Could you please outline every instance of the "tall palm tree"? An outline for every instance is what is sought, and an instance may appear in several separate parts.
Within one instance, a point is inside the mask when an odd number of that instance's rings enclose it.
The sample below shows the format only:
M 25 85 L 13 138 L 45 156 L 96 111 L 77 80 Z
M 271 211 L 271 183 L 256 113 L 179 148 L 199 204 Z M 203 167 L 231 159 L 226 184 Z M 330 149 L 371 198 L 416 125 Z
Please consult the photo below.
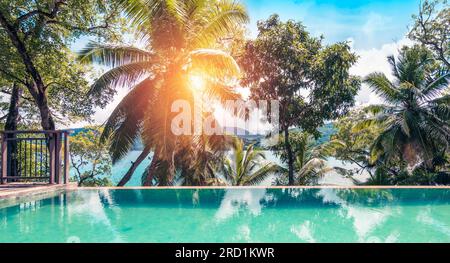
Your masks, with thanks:
M 254 145 L 251 145 L 244 147 L 243 141 L 238 138 L 235 138 L 232 145 L 232 156 L 224 159 L 222 169 L 222 173 L 225 180 L 225 184 L 235 186 L 257 185 L 263 181 L 271 175 L 278 174 L 283 170 L 279 165 L 269 162 L 264 162 L 265 156 L 263 152 L 254 149 Z
M 294 181 L 295 185 L 310 185 L 317 184 L 318 180 L 334 169 L 327 165 L 326 157 L 328 156 L 335 144 L 316 145 L 313 136 L 306 132 L 294 132 L 290 138 L 291 143 L 293 146 L 295 156 L 294 165 Z M 287 185 L 288 181 L 288 172 L 286 168 L 282 175 L 275 183 L 278 185 Z M 277 146 L 274 147 L 274 150 L 279 150 L 281 145 L 285 142 L 283 137 Z M 286 157 L 283 152 L 280 157 L 285 161 Z
M 419 46 L 408 48 L 403 48 L 397 60 L 392 56 L 388 58 L 395 79 L 392 83 L 383 73 L 372 73 L 364 80 L 370 87 L 383 98 L 386 104 L 380 105 L 372 105 L 365 109 L 372 116 L 355 126 L 356 130 L 375 124 L 382 125 L 382 132 L 376 139 L 371 147 L 371 161 L 374 162 L 382 160 L 386 162 L 397 161 L 406 161 L 410 167 L 422 164 L 430 170 L 434 170 L 434 161 L 439 157 L 445 156 L 448 149 L 450 138 L 450 95 L 448 95 L 450 77 L 448 68 L 443 68 L 433 60 L 429 51 Z
M 193 110 L 195 98 L 204 95 L 210 100 L 224 101 L 228 99 L 236 99 L 241 96 L 229 85 L 230 81 L 238 77 L 239 69 L 234 59 L 223 51 L 208 48 L 214 46 L 217 40 L 249 20 L 243 4 L 230 0 L 119 0 L 123 10 L 146 44 L 144 49 L 128 46 L 119 46 L 95 43 L 91 43 L 80 52 L 80 60 L 90 63 L 98 63 L 112 68 L 95 81 L 91 89 L 92 94 L 104 92 L 112 93 L 117 86 L 134 86 L 112 113 L 107 122 L 102 137 L 103 141 L 111 139 L 110 152 L 114 163 L 124 157 L 136 140 L 141 137 L 146 147 L 119 185 L 124 185 L 131 176 L 137 166 L 149 153 L 153 152 L 152 162 L 142 177 L 143 185 L 152 185 L 155 178 L 159 185 L 170 184 L 178 170 L 182 169 L 186 159 L 192 160 L 197 151 L 202 151 L 216 144 L 199 140 L 198 136 L 175 136 L 171 130 L 171 122 L 177 113 L 171 111 L 171 106 L 174 101 L 181 100 L 187 101 Z M 204 83 L 201 92 L 193 89 L 191 79 L 193 75 L 200 75 Z

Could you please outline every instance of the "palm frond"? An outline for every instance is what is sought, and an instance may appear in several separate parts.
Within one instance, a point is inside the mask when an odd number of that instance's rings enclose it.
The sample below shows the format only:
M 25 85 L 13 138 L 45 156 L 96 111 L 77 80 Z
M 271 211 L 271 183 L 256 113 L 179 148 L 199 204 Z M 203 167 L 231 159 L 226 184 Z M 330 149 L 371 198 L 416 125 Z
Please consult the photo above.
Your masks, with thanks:
M 233 57 L 223 51 L 211 49 L 198 49 L 190 52 L 189 56 L 191 64 L 190 65 L 191 70 L 195 71 L 204 72 L 202 73 L 207 74 L 212 78 L 223 79 L 227 79 L 238 78 L 240 74 L 240 69 Z
M 435 78 L 430 78 L 423 91 L 422 90 L 423 95 L 430 99 L 434 98 L 435 96 L 440 95 L 439 93 L 445 89 L 449 89 L 450 79 L 450 73 L 446 70 L 441 70 Z
M 135 63 L 126 64 L 116 67 L 106 72 L 95 81 L 92 85 L 89 91 L 89 94 L 94 95 L 99 95 L 106 90 L 113 90 L 117 87 L 129 87 L 134 85 L 140 80 L 151 72 L 152 63 L 147 62 L 133 62 Z
M 357 133 L 369 128 L 374 127 L 378 125 L 383 124 L 385 120 L 383 119 L 379 120 L 381 119 L 374 117 L 370 118 L 368 118 L 360 121 L 353 126 L 351 130 L 352 133 Z
M 447 95 L 433 100 L 428 103 L 427 108 L 432 112 L 427 114 L 433 114 L 437 115 L 435 117 L 440 119 L 442 122 L 446 122 L 450 121 L 450 95 Z
M 373 115 L 376 115 L 385 112 L 392 109 L 386 105 L 380 104 L 374 104 L 372 105 L 371 105 L 364 107 L 363 112 L 369 113 Z
M 106 123 L 101 138 L 101 142 L 111 141 L 109 148 L 113 163 L 115 163 L 128 153 L 132 146 L 140 136 L 142 123 L 148 106 L 149 101 L 154 94 L 155 84 L 155 80 L 150 79 L 146 79 L 134 88 L 125 96 L 112 113 Z
M 265 164 L 263 166 L 253 173 L 252 173 L 250 177 L 245 179 L 245 185 L 257 185 L 261 183 L 265 180 L 270 176 L 281 172 L 282 170 L 279 165 L 275 164 Z
M 232 32 L 233 32 L 240 26 L 249 22 L 249 17 L 245 8 L 241 3 L 233 0 L 219 0 L 219 1 L 212 3 L 211 2 L 212 8 L 204 9 L 197 15 L 202 17 L 202 21 L 207 22 L 200 25 L 200 30 L 198 30 L 192 40 L 193 45 L 199 47 L 204 47 L 215 41 L 221 37 L 225 37 Z
M 165 0 L 165 5 L 170 15 L 174 17 L 180 24 L 185 22 L 187 14 L 186 11 L 186 1 L 174 0 Z
M 152 53 L 135 47 L 129 46 L 114 45 L 106 44 L 102 44 L 94 42 L 89 42 L 82 50 L 78 52 L 78 60 L 83 63 L 94 63 L 106 66 L 113 68 L 114 67 L 136 62 L 155 62 L 156 56 Z
M 316 174 L 317 172 L 318 171 L 325 168 L 326 166 L 326 160 L 318 158 L 313 158 L 309 160 L 308 160 L 298 172 L 300 178 L 301 177 L 305 177 L 312 173 Z
M 388 102 L 392 103 L 396 103 L 400 100 L 400 96 L 399 92 L 392 84 L 388 79 L 383 73 L 373 73 L 368 75 L 364 81 L 366 83 L 380 96 Z
M 151 21 L 163 15 L 163 11 L 166 5 L 166 0 L 117 0 L 122 10 L 124 10 L 125 15 L 132 25 L 139 30 L 147 31 L 151 26 Z
M 204 95 L 211 99 L 217 98 L 223 105 L 227 101 L 232 101 L 241 100 L 242 98 L 241 93 L 237 92 L 235 88 L 228 85 L 224 83 L 223 82 L 210 80 L 205 86 Z

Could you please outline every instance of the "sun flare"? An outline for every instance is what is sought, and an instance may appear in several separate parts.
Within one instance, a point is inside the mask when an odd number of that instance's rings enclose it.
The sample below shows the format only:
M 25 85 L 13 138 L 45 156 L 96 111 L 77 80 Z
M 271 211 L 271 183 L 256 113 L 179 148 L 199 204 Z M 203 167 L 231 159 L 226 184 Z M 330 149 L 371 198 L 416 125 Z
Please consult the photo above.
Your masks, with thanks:
M 189 76 L 189 80 L 191 88 L 195 90 L 200 91 L 204 89 L 205 85 L 205 81 L 203 77 L 201 75 L 197 74 L 192 74 Z

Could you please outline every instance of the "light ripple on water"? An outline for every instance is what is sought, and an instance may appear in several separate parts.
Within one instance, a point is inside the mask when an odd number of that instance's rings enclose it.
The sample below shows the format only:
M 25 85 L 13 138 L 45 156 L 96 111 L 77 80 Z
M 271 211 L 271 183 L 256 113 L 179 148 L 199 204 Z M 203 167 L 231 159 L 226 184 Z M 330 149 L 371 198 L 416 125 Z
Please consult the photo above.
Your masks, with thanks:
M 172 190 L 80 190 L 37 201 L 30 200 L 0 210 L 0 242 L 261 242 L 450 242 L 450 189 L 383 189 L 375 190 L 359 189 L 355 190 L 343 189 L 254 189 L 200 190 L 196 189 Z

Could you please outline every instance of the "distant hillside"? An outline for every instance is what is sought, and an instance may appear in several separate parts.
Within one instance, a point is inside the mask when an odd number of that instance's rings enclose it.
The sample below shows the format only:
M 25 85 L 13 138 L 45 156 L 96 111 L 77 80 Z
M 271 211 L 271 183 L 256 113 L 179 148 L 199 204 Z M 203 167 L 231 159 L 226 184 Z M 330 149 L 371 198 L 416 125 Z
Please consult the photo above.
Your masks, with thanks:
M 333 123 L 329 122 L 331 123 L 328 123 L 318 129 L 322 136 L 317 140 L 318 145 L 319 144 L 322 144 L 329 141 L 330 140 L 332 135 L 334 135 L 337 131 L 337 130 Z
M 239 127 L 223 127 L 224 134 L 225 133 L 229 135 L 239 135 L 237 136 L 246 135 L 256 135 L 247 130 Z
M 259 135 L 252 133 L 248 130 L 237 127 L 224 127 L 225 133 L 231 135 L 236 135 L 240 138 L 243 139 L 246 144 L 252 143 L 253 144 L 260 145 L 262 139 L 264 139 L 264 135 Z M 326 124 L 318 129 L 322 136 L 315 142 L 319 145 L 329 141 L 331 136 L 336 133 L 336 129 L 331 122 Z M 134 144 L 130 150 L 137 151 L 141 151 L 144 147 L 140 138 Z M 86 128 L 73 128 L 72 131 L 71 136 L 74 136 L 81 132 L 86 130 Z M 299 131 L 299 129 L 292 129 L 292 131 Z
M 75 136 L 81 132 L 88 130 L 85 128 L 74 128 L 72 129 L 68 129 L 71 131 L 70 136 Z
M 332 122 L 325 124 L 317 129 L 321 133 L 321 137 L 320 138 L 316 140 L 316 144 L 319 145 L 329 141 L 330 140 L 332 135 L 334 135 L 337 131 L 333 123 Z M 292 128 L 294 129 L 290 129 L 290 131 L 294 132 L 298 132 L 302 131 L 298 128 Z

